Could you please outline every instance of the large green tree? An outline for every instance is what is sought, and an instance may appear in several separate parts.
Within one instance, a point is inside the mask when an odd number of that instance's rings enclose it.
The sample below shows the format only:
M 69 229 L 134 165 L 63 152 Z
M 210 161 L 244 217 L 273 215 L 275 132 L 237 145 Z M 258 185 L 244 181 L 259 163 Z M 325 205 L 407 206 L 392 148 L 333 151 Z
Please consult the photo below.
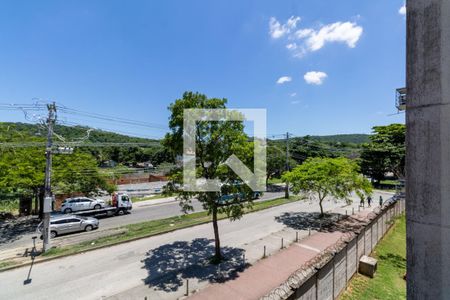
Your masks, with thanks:
M 360 174 L 358 165 L 353 161 L 342 157 L 340 158 L 309 158 L 300 165 L 296 167 L 291 171 L 284 174 L 282 179 L 290 184 L 294 194 L 304 193 L 308 194 L 311 193 L 316 194 L 319 201 L 320 211 L 320 215 L 323 216 L 323 200 L 327 197 L 333 197 L 336 199 L 343 199 L 348 203 L 352 202 L 350 196 L 353 191 L 361 198 L 370 194 L 372 190 L 370 182 Z
M 0 200 L 7 195 L 29 195 L 37 199 L 40 195 L 44 185 L 45 167 L 45 151 L 41 148 L 22 148 L 18 149 L 2 149 L 0 157 Z M 68 194 L 80 192 L 86 195 L 93 195 L 98 193 L 103 190 L 110 192 L 114 191 L 115 187 L 107 182 L 107 178 L 100 173 L 95 158 L 88 153 L 76 151 L 72 154 L 68 155 L 54 155 L 52 173 L 52 189 L 55 194 Z
M 362 172 L 374 181 L 378 182 L 384 179 L 387 172 L 391 172 L 398 178 L 404 178 L 405 156 L 405 125 L 401 124 L 392 124 L 387 126 L 377 126 L 373 127 L 373 135 L 370 136 L 370 143 L 364 145 L 361 155 L 360 163 Z
M 244 208 L 251 205 L 253 192 L 245 185 L 239 182 L 237 175 L 224 163 L 233 153 L 248 166 L 252 166 L 253 145 L 244 132 L 244 126 L 242 122 L 219 121 L 202 121 L 196 123 L 195 134 L 196 160 L 195 159 L 196 176 L 200 178 L 220 180 L 223 184 L 221 192 L 193 192 L 180 189 L 178 198 L 181 206 L 184 211 L 194 210 L 190 202 L 194 197 L 200 201 L 203 207 L 212 217 L 212 222 L 215 240 L 215 252 L 214 261 L 219 262 L 222 258 L 218 225 L 218 215 L 222 213 L 227 215 L 232 220 L 238 219 L 244 214 Z M 184 132 L 183 113 L 185 109 L 222 109 L 226 108 L 227 99 L 209 98 L 201 93 L 185 92 L 182 97 L 169 106 L 171 114 L 169 124 L 171 132 L 165 136 L 164 145 L 176 156 L 181 156 L 183 152 L 183 136 Z M 182 170 L 178 170 L 170 177 L 173 181 L 173 187 L 182 186 Z

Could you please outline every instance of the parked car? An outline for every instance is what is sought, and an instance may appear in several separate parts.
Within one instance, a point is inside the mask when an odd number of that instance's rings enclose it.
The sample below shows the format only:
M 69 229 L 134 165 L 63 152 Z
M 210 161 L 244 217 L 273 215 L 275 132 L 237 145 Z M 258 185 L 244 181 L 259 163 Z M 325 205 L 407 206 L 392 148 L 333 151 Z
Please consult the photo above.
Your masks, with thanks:
M 74 198 L 69 198 L 64 201 L 61 206 L 61 211 L 65 214 L 69 214 L 76 211 L 90 210 L 97 209 L 105 208 L 106 204 L 104 200 L 98 199 L 92 199 L 84 197 L 78 197 Z
M 50 235 L 52 239 L 59 235 L 64 234 L 83 231 L 90 231 L 99 227 L 99 223 L 98 219 L 90 217 L 77 216 L 71 215 L 61 215 L 57 216 L 52 216 L 50 220 Z M 37 226 L 37 232 L 41 234 L 43 229 L 43 221 Z

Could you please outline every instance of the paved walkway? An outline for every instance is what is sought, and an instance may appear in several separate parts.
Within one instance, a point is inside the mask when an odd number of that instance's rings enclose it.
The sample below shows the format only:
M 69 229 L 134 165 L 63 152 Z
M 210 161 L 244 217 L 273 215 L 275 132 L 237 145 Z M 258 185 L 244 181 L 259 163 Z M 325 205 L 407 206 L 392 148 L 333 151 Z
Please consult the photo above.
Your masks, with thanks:
M 323 233 L 319 232 L 298 243 L 294 243 L 289 247 L 279 252 L 274 255 L 260 261 L 240 274 L 236 280 L 232 280 L 219 284 L 215 284 L 211 285 L 197 293 L 193 294 L 189 299 L 196 300 L 222 300 L 235 299 L 250 300 L 259 299 L 281 284 L 291 275 L 305 264 L 327 248 L 335 244 L 338 240 L 344 236 L 343 232 Z
M 294 273 L 324 253 L 346 235 L 345 230 L 338 231 L 322 232 L 316 232 L 309 236 L 292 244 L 287 248 L 279 251 L 273 255 L 259 261 L 255 264 L 241 272 L 237 278 L 220 283 L 212 284 L 201 290 L 193 293 L 189 298 L 191 300 L 226 300 L 230 299 L 249 300 L 259 299 L 278 287 L 290 277 Z M 357 223 L 362 224 L 372 210 L 368 209 L 353 216 L 353 224 Z M 339 222 L 349 224 L 351 223 L 350 222 Z M 346 226 L 343 223 L 342 227 Z

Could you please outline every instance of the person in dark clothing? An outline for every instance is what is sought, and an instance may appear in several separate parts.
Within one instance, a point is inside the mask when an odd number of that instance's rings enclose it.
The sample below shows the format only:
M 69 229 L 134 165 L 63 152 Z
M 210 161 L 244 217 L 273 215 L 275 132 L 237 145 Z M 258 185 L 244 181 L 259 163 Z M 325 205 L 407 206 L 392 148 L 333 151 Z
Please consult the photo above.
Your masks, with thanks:
M 361 206 L 364 207 L 364 197 L 361 197 L 360 204 L 360 208 Z
M 379 205 L 382 206 L 383 202 L 383 198 L 380 194 L 379 201 Z
M 367 200 L 368 204 L 368 207 L 371 207 L 371 203 L 372 199 L 371 196 L 368 196 Z

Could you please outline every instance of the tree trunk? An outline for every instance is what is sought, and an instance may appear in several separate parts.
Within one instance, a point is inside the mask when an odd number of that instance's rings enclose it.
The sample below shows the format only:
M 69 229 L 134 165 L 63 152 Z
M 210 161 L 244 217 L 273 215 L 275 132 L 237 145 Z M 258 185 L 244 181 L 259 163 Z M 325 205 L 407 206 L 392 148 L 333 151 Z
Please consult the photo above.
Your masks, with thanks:
M 322 203 L 323 199 L 319 199 L 320 213 L 320 217 L 322 218 L 324 216 Z
M 218 263 L 219 262 L 223 259 L 222 258 L 220 246 L 220 240 L 218 227 L 217 218 L 217 208 L 218 207 L 214 206 L 212 212 L 212 220 L 214 232 L 215 242 L 215 255 L 213 260 Z
M 288 199 L 289 197 L 289 184 L 290 183 L 286 182 L 285 187 L 285 198 Z
M 35 188 L 34 191 L 33 195 L 34 199 L 34 206 L 33 215 L 38 215 L 39 213 L 39 188 Z

